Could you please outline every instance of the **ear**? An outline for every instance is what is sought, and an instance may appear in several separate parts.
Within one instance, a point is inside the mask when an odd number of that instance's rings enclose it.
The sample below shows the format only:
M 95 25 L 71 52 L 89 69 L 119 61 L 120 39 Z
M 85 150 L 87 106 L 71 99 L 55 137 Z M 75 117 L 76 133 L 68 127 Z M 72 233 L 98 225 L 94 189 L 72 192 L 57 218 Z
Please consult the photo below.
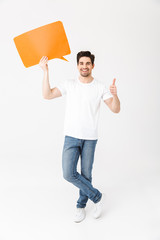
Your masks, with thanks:
M 92 70 L 94 68 L 95 64 L 93 64 L 92 66 Z

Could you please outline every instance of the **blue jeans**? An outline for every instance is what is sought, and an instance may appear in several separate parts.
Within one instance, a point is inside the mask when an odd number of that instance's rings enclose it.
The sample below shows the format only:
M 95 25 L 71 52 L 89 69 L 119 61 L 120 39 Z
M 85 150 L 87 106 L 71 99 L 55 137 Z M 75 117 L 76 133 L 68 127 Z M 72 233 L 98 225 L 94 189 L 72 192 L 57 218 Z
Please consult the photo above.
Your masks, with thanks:
M 91 181 L 92 183 L 92 169 L 93 165 L 95 148 L 98 140 L 99 139 L 93 140 L 80 139 L 69 136 L 65 136 L 63 149 L 62 158 L 62 163 L 63 175 L 64 179 L 73 184 L 77 187 L 79 188 L 79 198 L 77 202 L 77 207 L 79 208 L 83 208 L 85 207 L 88 200 L 88 198 L 94 202 L 95 203 L 99 202 L 102 196 L 102 193 L 92 186 Z M 80 175 L 77 171 L 77 167 L 79 156 L 81 156 L 81 173 Z

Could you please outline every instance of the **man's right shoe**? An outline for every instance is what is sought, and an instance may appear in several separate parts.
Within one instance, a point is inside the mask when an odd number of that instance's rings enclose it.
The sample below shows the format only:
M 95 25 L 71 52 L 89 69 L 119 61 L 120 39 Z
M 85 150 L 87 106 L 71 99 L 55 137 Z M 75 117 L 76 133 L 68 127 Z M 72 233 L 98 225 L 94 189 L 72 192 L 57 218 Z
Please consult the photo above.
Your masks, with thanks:
M 94 204 L 95 206 L 94 213 L 93 211 L 93 216 L 95 219 L 99 218 L 102 214 L 103 206 L 104 204 L 105 194 L 103 193 L 101 198 L 99 202 Z
M 78 223 L 84 220 L 86 216 L 85 208 L 77 208 L 76 206 L 76 211 L 74 219 L 74 222 Z

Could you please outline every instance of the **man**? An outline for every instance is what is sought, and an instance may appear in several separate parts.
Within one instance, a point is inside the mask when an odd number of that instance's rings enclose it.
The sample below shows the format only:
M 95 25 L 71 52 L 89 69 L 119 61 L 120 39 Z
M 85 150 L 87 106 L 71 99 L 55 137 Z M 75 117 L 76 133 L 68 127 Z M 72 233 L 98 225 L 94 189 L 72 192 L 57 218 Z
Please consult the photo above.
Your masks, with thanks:
M 63 178 L 79 188 L 79 198 L 77 202 L 75 218 L 74 222 L 80 222 L 86 217 L 85 207 L 89 198 L 94 203 L 95 207 L 93 216 L 98 219 L 101 215 L 104 196 L 99 190 L 93 187 L 92 183 L 92 169 L 93 165 L 95 148 L 98 140 L 98 126 L 99 114 L 101 99 L 105 102 L 112 112 L 116 113 L 120 113 L 120 102 L 117 93 L 117 89 L 115 85 L 115 79 L 114 79 L 109 91 L 105 85 L 105 84 L 92 77 L 92 70 L 94 67 L 95 56 L 88 51 L 82 51 L 77 54 L 77 65 L 80 75 L 75 79 L 71 79 L 60 83 L 50 90 L 48 70 L 48 58 L 44 56 L 41 59 L 39 65 L 44 70 L 43 89 L 43 97 L 46 99 L 52 99 L 67 94 L 67 101 L 64 125 L 64 134 L 65 136 L 62 157 Z M 81 157 L 81 174 L 77 172 L 77 167 L 79 156 Z

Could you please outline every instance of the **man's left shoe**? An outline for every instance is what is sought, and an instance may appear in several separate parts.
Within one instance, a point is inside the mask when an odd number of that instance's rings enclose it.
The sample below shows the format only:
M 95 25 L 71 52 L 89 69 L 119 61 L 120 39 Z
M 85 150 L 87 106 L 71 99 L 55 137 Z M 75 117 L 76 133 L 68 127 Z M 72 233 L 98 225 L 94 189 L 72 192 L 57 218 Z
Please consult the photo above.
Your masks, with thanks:
M 96 219 L 100 217 L 102 213 L 104 202 L 104 197 L 105 197 L 104 193 L 103 193 L 100 201 L 94 204 L 95 206 L 94 212 L 93 213 L 93 217 Z
M 86 213 L 85 208 L 77 208 L 76 206 L 76 211 L 74 219 L 74 222 L 78 223 L 84 220 L 86 216 Z

